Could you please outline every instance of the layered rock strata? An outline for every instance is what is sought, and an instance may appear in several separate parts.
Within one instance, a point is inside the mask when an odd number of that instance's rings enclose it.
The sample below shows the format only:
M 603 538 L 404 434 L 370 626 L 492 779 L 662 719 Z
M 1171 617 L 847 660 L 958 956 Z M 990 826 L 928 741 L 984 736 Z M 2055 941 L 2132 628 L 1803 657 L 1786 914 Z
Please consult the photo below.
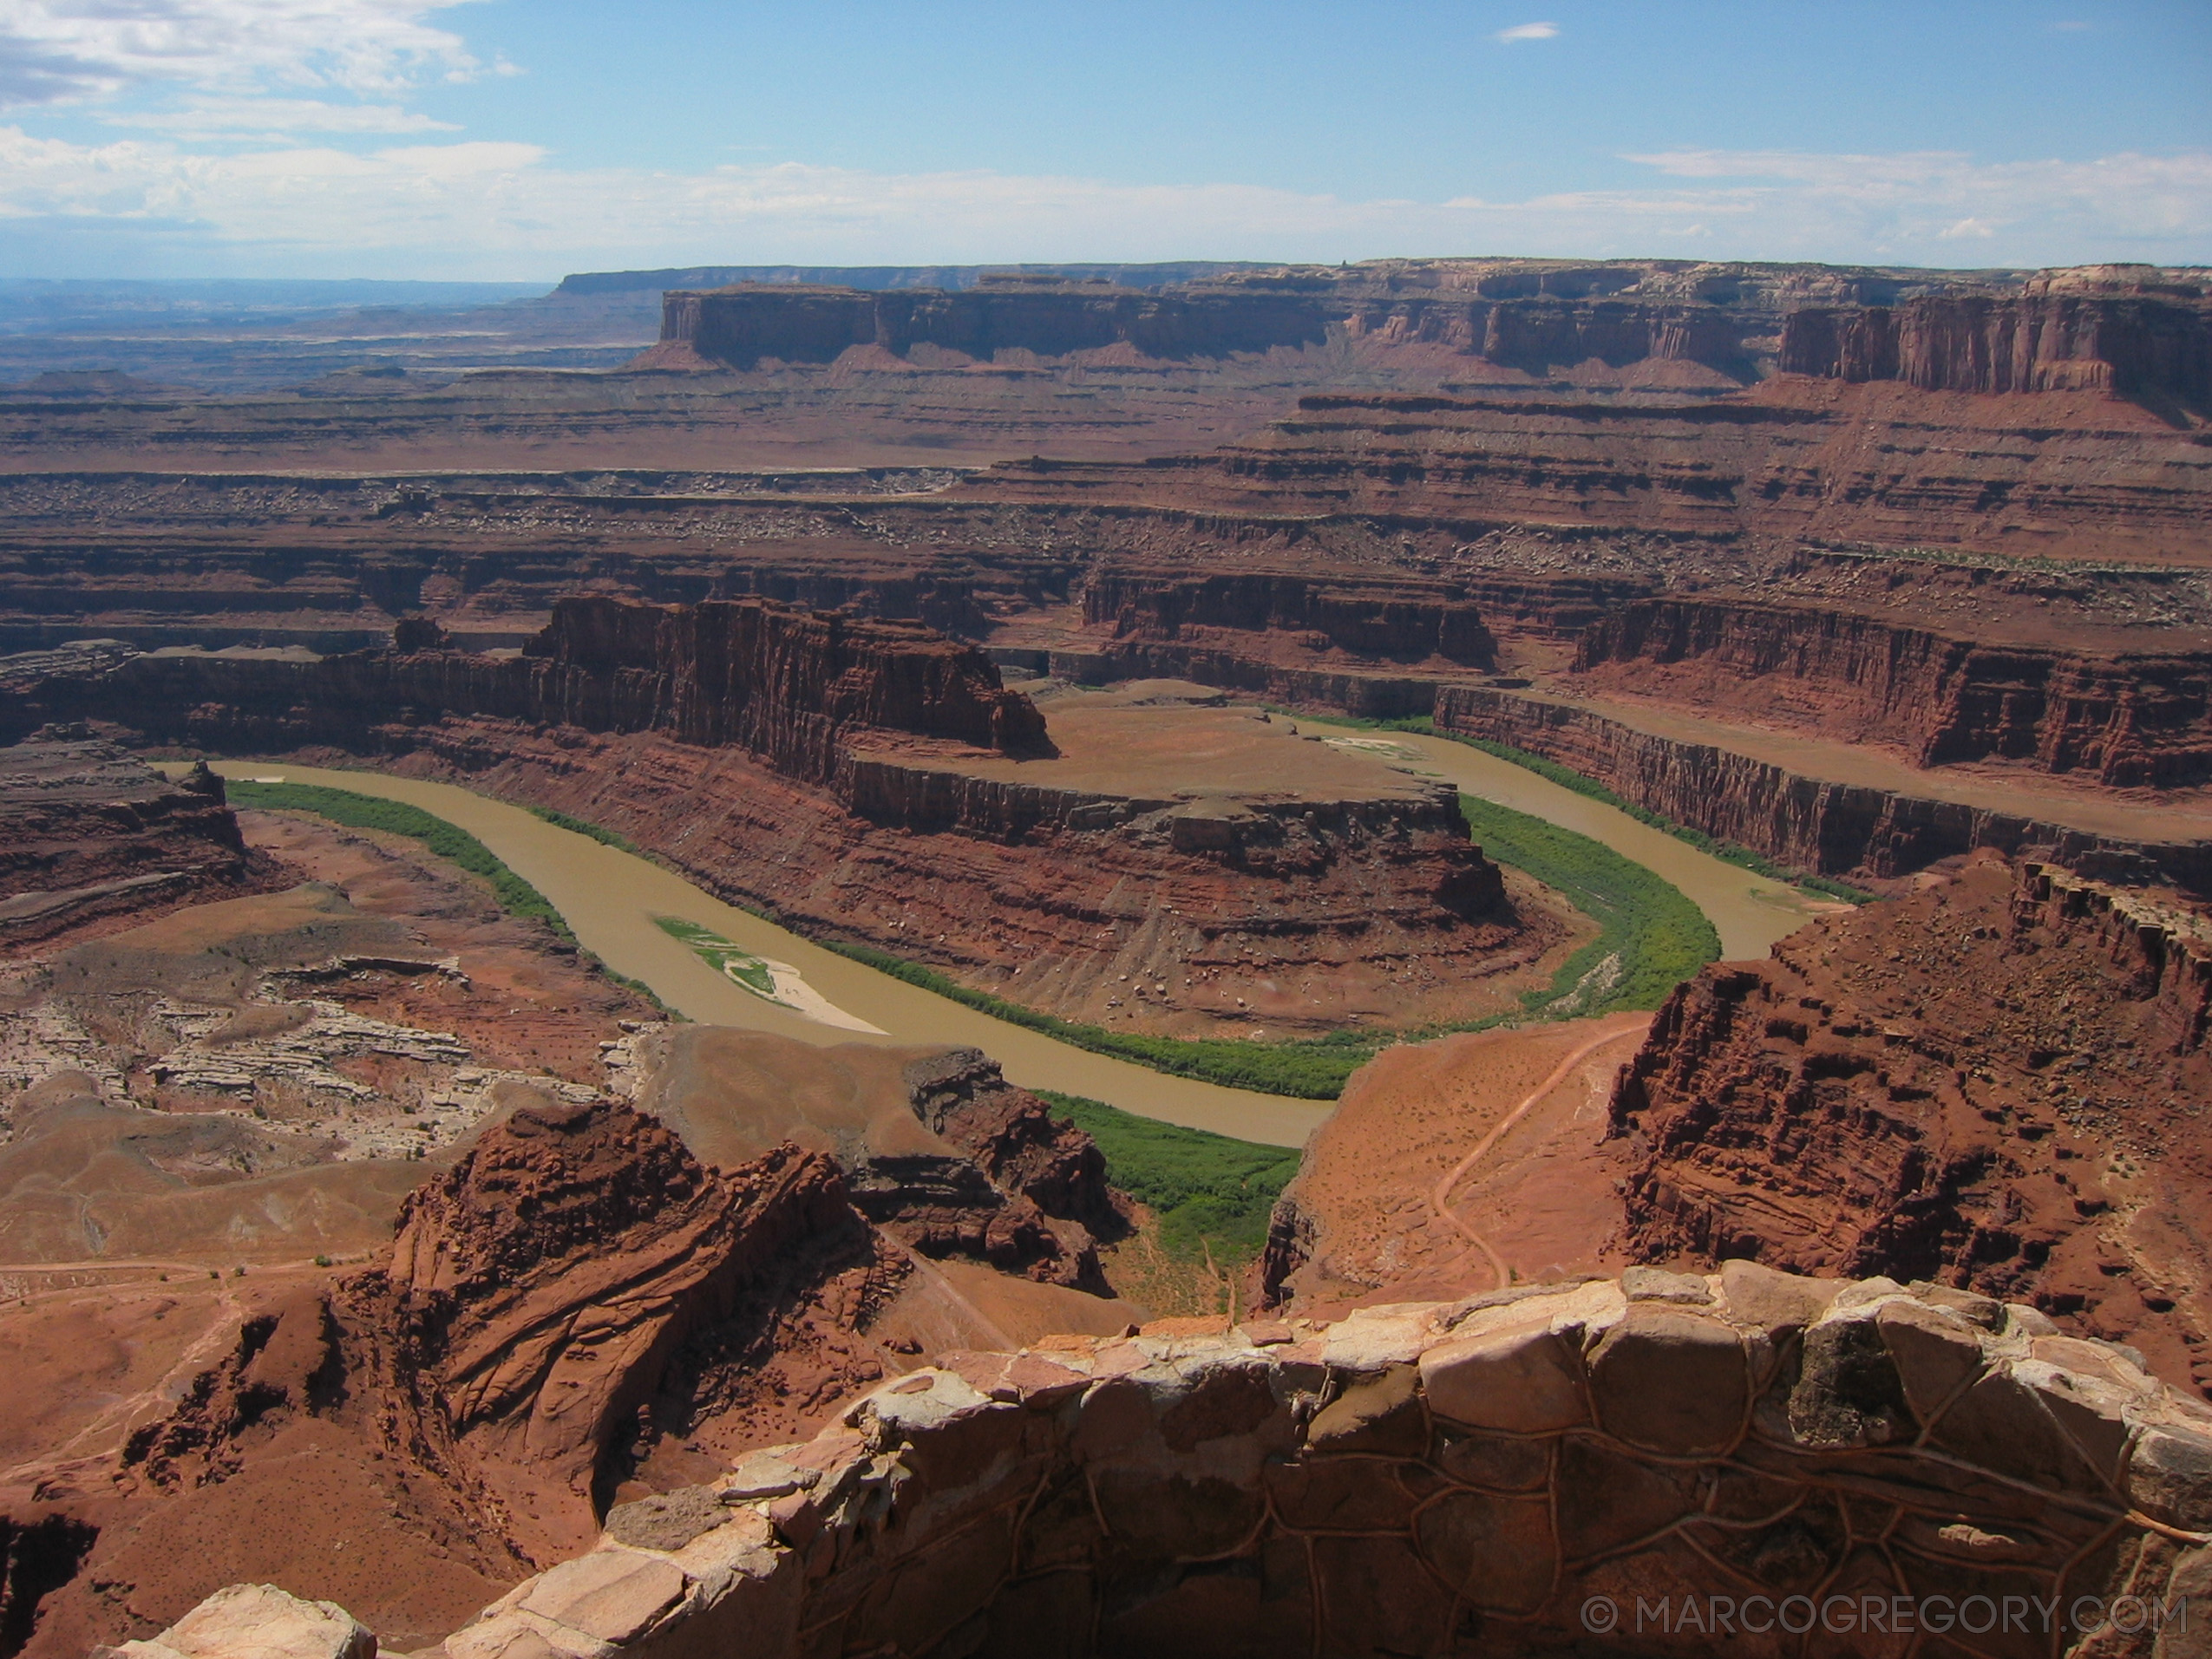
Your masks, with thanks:
M 1039 1098 L 1006 1083 L 998 1064 L 975 1049 L 937 1051 L 855 1043 L 825 1048 L 756 1031 L 684 1023 L 638 1031 L 614 1057 L 638 1109 L 671 1128 L 702 1162 L 734 1168 L 791 1146 L 834 1159 L 855 1209 L 900 1244 L 933 1260 L 968 1260 L 1036 1282 L 1110 1294 L 1098 1263 L 1097 1245 L 1129 1230 L 1106 1180 L 1103 1157 L 1085 1133 L 1054 1118 Z
M 1571 703 L 1489 689 L 1452 686 L 1438 692 L 1434 715 L 1438 729 L 1508 745 L 1560 761 L 1646 809 L 1797 868 L 1831 875 L 1860 872 L 1880 878 L 1908 873 L 1943 859 L 1984 847 L 2010 852 L 2040 847 L 2069 865 L 2108 877 L 2169 883 L 2199 894 L 2212 894 L 2212 840 L 2131 840 L 1986 807 L 1804 775 L 1777 764 L 1720 748 L 1647 732 Z
M 2081 1330 L 2137 1343 L 2165 1373 L 2212 1388 L 2212 1289 L 2202 1252 L 2203 1172 L 2212 1152 L 2198 1116 L 2212 1089 L 2205 1021 L 2212 996 L 2212 920 L 2169 894 L 2126 893 L 2048 866 L 1980 856 L 1909 896 L 1814 924 L 1777 946 L 1768 962 L 1711 966 L 1674 993 L 1613 1091 L 1611 1124 L 1629 1147 L 1625 1240 L 1645 1260 L 1749 1258 L 1795 1270 L 1930 1277 L 2035 1303 Z
M 2034 1310 L 1936 1286 L 1796 1278 L 1739 1262 L 1711 1277 L 1652 1273 L 1365 1311 L 1325 1327 L 1295 1322 L 1214 1334 L 1062 1341 L 1022 1354 L 958 1354 L 869 1391 L 809 1443 L 749 1461 L 714 1486 L 667 1493 L 614 1512 L 597 1547 L 521 1584 L 435 1649 L 444 1659 L 509 1659 L 549 1652 L 668 1656 L 738 1649 L 767 1656 L 936 1652 L 1433 1655 L 1712 1652 L 1716 1619 L 1751 1652 L 1793 1652 L 1805 1628 L 1993 1631 L 2009 1607 L 2019 1651 L 2168 1651 L 2212 1557 L 2212 1413 L 2156 1381 L 2129 1350 L 2062 1336 Z
M 188 744 L 226 752 L 279 751 L 314 744 L 370 753 L 409 748 L 408 731 L 454 714 L 611 733 L 655 732 L 690 745 L 744 747 L 789 775 L 820 783 L 836 776 L 844 736 L 857 729 L 889 729 L 1019 754 L 1043 744 L 1044 723 L 1027 698 L 1003 689 L 997 669 L 978 652 L 915 624 L 859 621 L 757 599 L 667 608 L 578 597 L 559 602 L 550 622 L 516 657 L 434 650 L 360 652 L 324 658 L 151 654 L 134 657 L 104 676 L 43 681 L 16 709 L 62 706 L 137 730 L 156 742 Z
M 2085 389 L 2212 403 L 2212 310 L 2195 291 L 2176 287 L 2148 295 L 2139 291 L 2125 297 L 2045 291 L 2016 297 L 1927 296 L 1890 308 L 1805 308 L 1785 318 L 1780 356 L 1781 371 L 1855 382 L 1895 379 L 1927 389 L 1986 394 Z
M 1726 545 L 1748 538 L 1898 547 L 1948 545 L 2034 556 L 2206 562 L 2206 476 L 2192 428 L 2097 391 L 1999 396 L 1788 376 L 1722 397 L 1537 397 L 1469 387 L 1453 394 L 1332 389 L 1301 395 L 1296 413 L 1208 453 L 1122 460 L 1005 461 L 957 488 L 959 495 L 1003 503 L 1080 505 L 1101 514 L 1175 506 L 1209 521 L 1384 519 L 1389 531 L 1447 527 L 1464 540 L 1507 525 L 1710 539 Z
M 763 364 L 830 363 L 857 347 L 900 359 L 934 353 L 986 365 L 1009 353 L 1031 361 L 1122 349 L 1143 360 L 1218 359 L 1343 340 L 1373 349 L 1417 348 L 1539 379 L 1566 372 L 1665 364 L 1692 365 L 1721 387 L 1770 372 L 1783 318 L 1806 307 L 1878 306 L 1966 294 L 2011 304 L 2025 291 L 2020 275 L 1672 261 L 1384 260 L 1343 267 L 1222 268 L 1141 286 L 1120 286 L 1109 271 L 1087 278 L 1066 267 L 972 273 L 959 285 L 934 286 L 926 270 L 894 282 L 865 271 L 856 286 L 796 279 L 742 280 L 708 289 L 677 282 L 664 288 L 661 340 L 633 368 L 751 370 Z M 2176 272 L 2159 297 L 2195 297 L 2199 286 Z
M 0 937 L 15 945 L 27 944 L 105 916 L 140 914 L 153 905 L 246 892 L 271 879 L 266 861 L 253 859 L 225 800 L 222 781 L 204 767 L 174 782 L 82 727 L 53 727 L 0 752 Z
M 1743 598 L 1651 598 L 1620 604 L 1580 635 L 1574 669 L 1603 688 L 1757 713 L 1764 720 L 1810 726 L 1828 735 L 1901 748 L 1918 767 L 1989 759 L 2015 760 L 2047 772 L 2084 774 L 2112 787 L 2180 787 L 2212 781 L 2212 651 L 2113 653 L 1953 637 L 1878 617 Z
M 1055 357 L 1119 346 L 1148 358 L 1215 357 L 1320 343 L 1327 336 L 1327 317 L 1303 296 L 1272 292 L 1216 294 L 1201 288 L 1160 292 L 1123 288 L 1108 281 L 985 280 L 969 290 L 904 289 L 873 291 L 843 287 L 755 283 L 704 291 L 677 290 L 664 293 L 661 342 L 632 365 L 638 369 L 726 368 L 749 371 L 768 358 L 784 363 L 828 363 L 858 346 L 905 358 L 919 347 L 988 363 L 1004 351 Z

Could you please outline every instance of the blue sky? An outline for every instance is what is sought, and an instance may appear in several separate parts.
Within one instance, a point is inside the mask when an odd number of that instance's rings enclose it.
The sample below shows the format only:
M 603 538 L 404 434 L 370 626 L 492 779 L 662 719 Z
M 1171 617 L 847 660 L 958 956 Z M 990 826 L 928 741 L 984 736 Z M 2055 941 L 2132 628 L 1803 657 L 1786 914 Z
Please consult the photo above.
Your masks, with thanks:
M 2212 258 L 2212 3 L 2019 0 L 2012 3 L 1417 3 L 762 4 L 667 0 L 0 0 L 0 276 L 252 276 L 549 279 L 570 270 L 702 263 L 856 263 L 1197 258 L 1332 260 L 1401 254 L 1639 254 L 1968 265 Z

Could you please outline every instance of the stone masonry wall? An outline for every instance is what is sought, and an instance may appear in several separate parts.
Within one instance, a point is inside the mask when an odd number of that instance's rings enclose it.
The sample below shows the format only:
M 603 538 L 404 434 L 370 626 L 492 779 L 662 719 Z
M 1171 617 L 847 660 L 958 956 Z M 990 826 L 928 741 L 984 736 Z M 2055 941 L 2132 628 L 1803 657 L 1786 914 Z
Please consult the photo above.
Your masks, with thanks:
M 1053 1339 L 1024 1354 L 953 1354 L 858 1398 L 810 1443 L 753 1453 L 720 1482 L 617 1507 L 598 1547 L 522 1584 L 433 1652 L 446 1659 L 937 1655 L 1736 1653 L 2167 1654 L 2212 1582 L 2212 1412 L 2144 1374 L 2131 1350 L 2064 1336 L 2034 1310 L 1935 1286 L 1796 1278 L 1740 1261 L 1706 1278 L 1635 1268 L 1620 1280 L 1513 1289 L 1463 1303 L 1365 1309 L 1334 1325 L 1251 1324 L 1224 1335 Z M 165 1659 L 185 1649 L 133 1643 L 133 1659 Z M 243 1645 L 188 1649 L 200 1659 L 245 1655 Z M 1914 1643 L 1900 1624 L 1949 1634 Z

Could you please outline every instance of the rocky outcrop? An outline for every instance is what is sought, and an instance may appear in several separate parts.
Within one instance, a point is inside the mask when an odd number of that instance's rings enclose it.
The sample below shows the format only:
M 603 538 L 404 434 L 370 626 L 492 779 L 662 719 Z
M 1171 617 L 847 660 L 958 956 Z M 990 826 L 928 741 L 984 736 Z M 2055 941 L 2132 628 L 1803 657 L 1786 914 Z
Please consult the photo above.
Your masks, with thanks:
M 174 782 L 82 727 L 56 726 L 0 753 L 0 938 L 17 945 L 47 938 L 104 916 L 137 913 L 153 906 L 243 892 L 266 883 L 270 872 L 246 848 L 218 777 L 203 766 Z
M 1996 644 L 1836 610 L 1770 604 L 1749 599 L 1655 598 L 1629 601 L 1597 620 L 1580 637 L 1574 668 L 1600 683 L 1813 726 L 1836 736 L 1904 748 L 1918 767 L 1986 759 L 2019 760 L 2052 773 L 2085 773 L 2113 787 L 2178 787 L 2212 781 L 2212 652 L 2100 654 L 2055 645 Z
M 1738 310 L 1706 304 L 1561 296 L 1523 300 L 1430 297 L 1351 300 L 1345 305 L 1340 324 L 1351 339 L 1384 346 L 1432 345 L 1541 378 L 1594 361 L 1615 368 L 1644 363 L 1696 363 L 1739 381 L 1756 377 L 1752 321 Z
M 1082 1226 L 1095 1237 L 1111 1240 L 1127 1231 L 1127 1222 L 1108 1185 L 1103 1156 L 1087 1133 L 1052 1116 L 1044 1101 L 1005 1083 L 998 1063 L 975 1048 L 961 1048 L 908 1064 L 903 1074 L 914 1112 L 924 1126 L 966 1156 L 1004 1193 L 1033 1205 L 1042 1214 Z
M 1522 1287 L 1469 1302 L 1378 1307 L 1324 1327 L 1295 1321 L 1214 1335 L 1064 1340 L 1022 1354 L 959 1354 L 869 1391 L 810 1442 L 749 1461 L 719 1482 L 616 1510 L 599 1546 L 520 1584 L 442 1644 L 449 1659 L 513 1659 L 548 1651 L 655 1656 L 740 1649 L 763 1656 L 972 1650 L 1031 1654 L 1635 1654 L 1712 1652 L 1714 1631 L 1786 1630 L 1993 1630 L 2009 1609 L 2020 1651 L 2147 1653 L 2177 1633 L 2212 1557 L 2212 1413 L 2155 1380 L 2128 1350 L 2060 1336 L 2035 1310 L 1934 1286 L 1796 1278 L 1739 1262 L 1711 1277 L 1633 1270 L 1620 1280 Z
M 2060 867 L 2031 861 L 2023 862 L 2012 917 L 2015 929 L 2034 931 L 2063 941 L 2071 949 L 2095 951 L 2130 982 L 2137 997 L 2152 1009 L 2154 1041 L 2158 1050 L 2186 1055 L 2203 1048 L 2212 1013 L 2212 933 L 2202 914 L 2161 901 L 2157 896 L 2083 878 Z
M 856 346 L 907 358 L 918 346 L 984 363 L 1007 350 L 1052 358 L 1118 346 L 1154 360 L 1214 359 L 1341 339 L 1378 350 L 1424 347 L 1540 378 L 1590 365 L 1697 364 L 1719 386 L 1766 373 L 1783 317 L 1805 305 L 1880 305 L 1926 294 L 2020 294 L 2019 278 L 1978 273 L 1666 261 L 1384 260 L 1343 267 L 1147 268 L 1152 281 L 1120 287 L 1118 268 L 1040 267 L 1006 271 L 861 270 L 843 286 L 834 271 L 788 268 L 706 289 L 716 271 L 648 273 L 664 291 L 662 339 L 633 368 L 752 369 L 762 364 L 829 363 Z
M 2100 296 L 2045 291 L 2013 297 L 1932 296 L 1915 298 L 1895 308 L 1803 309 L 1790 313 L 1784 323 L 1780 357 L 1781 371 L 1852 382 L 1901 381 L 1925 389 L 1980 394 L 2081 390 L 2170 398 L 2199 404 L 2212 402 L 2212 305 L 2177 290 L 2164 295 Z
M 334 1603 L 304 1601 L 269 1584 L 240 1584 L 218 1590 L 158 1637 L 95 1650 L 108 1659 L 376 1659 L 378 1646 L 373 1633 Z
M 1441 731 L 1505 744 L 1554 760 L 1596 781 L 1639 806 L 1798 869 L 1825 874 L 1898 875 L 1980 847 L 2011 852 L 2039 846 L 2071 865 L 2104 877 L 2167 882 L 2196 893 L 2212 894 L 2212 840 L 2130 841 L 1992 809 L 1811 777 L 1730 750 L 1646 732 L 1573 704 L 1478 687 L 1446 687 L 1438 693 L 1435 719 Z
M 1632 1146 L 1626 1238 L 1646 1260 L 1749 1258 L 1794 1270 L 1923 1277 L 2028 1300 L 2087 1332 L 2137 1342 L 2168 1373 L 2212 1388 L 2212 1312 L 2194 1248 L 2212 1147 L 2196 1115 L 2212 1087 L 2204 1014 L 2212 957 L 2212 921 L 2169 896 L 2125 895 L 2046 866 L 1980 856 L 1951 878 L 1792 935 L 1764 963 L 1718 964 L 1676 990 L 1614 1090 L 1612 1126 Z
M 841 1235 L 865 1237 L 834 1162 L 788 1147 L 728 1173 L 701 1166 L 668 1130 L 622 1107 L 605 1105 L 526 1107 L 482 1135 L 454 1170 L 412 1194 L 402 1211 L 389 1267 L 354 1284 L 352 1302 L 381 1328 L 433 1440 L 449 1440 L 462 1464 L 529 1535 L 560 1537 L 603 1509 L 645 1408 L 660 1393 L 684 1342 L 736 1312 L 743 1290 L 782 1271 L 786 1257 Z

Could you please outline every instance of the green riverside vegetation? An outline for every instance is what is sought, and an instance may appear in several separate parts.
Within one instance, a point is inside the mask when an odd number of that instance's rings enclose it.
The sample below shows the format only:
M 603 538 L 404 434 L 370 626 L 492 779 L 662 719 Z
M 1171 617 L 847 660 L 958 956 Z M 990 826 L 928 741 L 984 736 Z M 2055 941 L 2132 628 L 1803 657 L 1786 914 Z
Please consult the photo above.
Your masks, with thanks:
M 644 850 L 622 833 L 552 808 L 525 804 L 525 810 L 549 824 L 578 833 L 633 856 L 645 857 Z
M 1461 795 L 1461 810 L 1488 858 L 1519 869 L 1561 894 L 1600 924 L 1600 936 L 1582 946 L 1558 970 L 1550 990 L 1523 993 L 1528 1011 L 1547 1017 L 1565 1018 L 1657 1007 L 1679 983 L 1721 955 L 1718 936 L 1704 913 L 1677 888 L 1649 870 L 1588 837 L 1476 796 Z
M 651 918 L 661 931 L 680 942 L 718 973 L 763 999 L 773 1002 L 777 1000 L 773 974 L 760 957 L 699 924 L 658 914 Z
M 1126 1032 L 1061 1018 L 963 984 L 934 968 L 865 945 L 821 938 L 820 944 L 893 977 L 988 1015 L 1080 1048 L 1219 1086 L 1304 1099 L 1336 1100 L 1350 1075 L 1389 1043 L 1495 1026 L 1511 1019 L 1560 1019 L 1657 1007 L 1675 984 L 1720 955 L 1718 937 L 1699 910 L 1664 878 L 1589 838 L 1513 809 L 1463 794 L 1462 809 L 1487 855 L 1558 891 L 1600 924 L 1600 933 L 1561 966 L 1550 987 L 1523 993 L 1522 1009 L 1470 1022 L 1408 1031 L 1345 1030 L 1314 1038 L 1270 1042 L 1231 1038 L 1184 1039 Z M 571 944 L 574 938 L 551 903 L 467 832 L 417 807 L 319 786 L 232 782 L 231 797 L 239 806 L 311 811 L 348 826 L 405 834 L 487 880 L 508 913 L 544 921 Z M 751 954 L 693 924 L 656 918 L 661 926 L 723 970 L 752 965 Z M 544 820 L 630 852 L 627 838 L 549 809 L 533 809 Z M 605 970 L 609 977 L 659 1003 L 643 983 Z M 1389 722 L 1389 729 L 1427 729 L 1424 722 Z
M 1826 876 L 1794 874 L 1750 849 L 1679 822 L 1626 799 L 1592 778 L 1549 758 L 1506 744 L 1436 728 L 1430 715 L 1379 720 L 1351 716 L 1318 715 L 1268 704 L 1269 711 L 1317 723 L 1367 730 L 1410 732 L 1463 744 L 1530 771 L 1574 793 L 1615 808 L 1639 822 L 1670 835 L 1712 857 L 1757 875 L 1854 905 L 1873 903 L 1878 895 Z
M 1173 1259 L 1191 1263 L 1209 1257 L 1215 1266 L 1233 1273 L 1261 1253 L 1274 1200 L 1299 1167 L 1299 1151 L 1258 1144 L 1140 1117 L 1091 1099 L 1036 1090 L 1052 1109 L 1091 1136 L 1105 1158 L 1109 1182 L 1144 1203 L 1159 1218 L 1161 1249 Z
M 509 867 L 472 834 L 447 820 L 409 804 L 322 786 L 287 783 L 264 783 L 226 779 L 226 794 L 233 807 L 310 813 L 346 827 L 383 832 L 416 840 L 432 852 L 487 880 L 501 911 L 520 919 L 542 922 L 562 941 L 574 948 L 578 943 L 560 911 L 532 885 Z M 614 971 L 579 946 L 579 953 L 611 981 L 637 994 L 671 1017 L 677 1018 L 645 983 Z M 594 839 L 606 839 L 610 833 L 598 832 Z M 572 821 L 561 827 L 584 829 Z
M 1096 1025 L 1069 1021 L 965 985 L 933 968 L 868 946 L 823 938 L 819 944 L 873 969 L 1001 1020 L 1096 1053 L 1133 1061 L 1161 1071 L 1237 1088 L 1310 1099 L 1335 1099 L 1346 1078 L 1388 1038 L 1373 1033 L 1342 1032 L 1315 1039 L 1276 1042 L 1227 1039 L 1179 1039 L 1115 1031 Z

